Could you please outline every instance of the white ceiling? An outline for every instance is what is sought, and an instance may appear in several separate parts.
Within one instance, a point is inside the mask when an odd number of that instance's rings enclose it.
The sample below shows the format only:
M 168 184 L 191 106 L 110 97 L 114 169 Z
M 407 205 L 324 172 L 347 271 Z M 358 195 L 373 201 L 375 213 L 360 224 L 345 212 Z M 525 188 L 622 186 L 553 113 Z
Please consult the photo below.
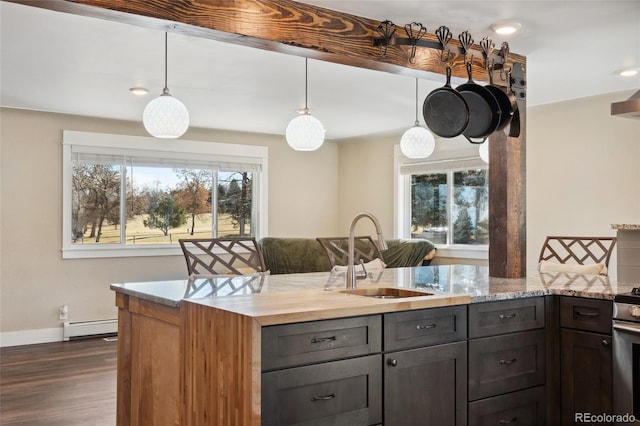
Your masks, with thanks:
M 447 25 L 455 35 L 468 29 L 477 41 L 487 35 L 498 45 L 507 40 L 513 52 L 527 56 L 528 106 L 640 88 L 640 75 L 624 79 L 615 72 L 626 67 L 640 67 L 640 0 L 567 1 L 563 0 L 543 1 L 539 0 L 481 1 L 313 0 L 308 3 L 382 21 L 388 18 L 399 26 L 415 21 L 422 23 L 432 34 L 439 25 Z M 2 2 L 0 6 L 1 68 L 0 100 L 2 106 L 129 120 L 140 122 L 145 104 L 160 94 L 164 85 L 164 32 L 108 21 Z M 304 58 L 169 33 L 169 87 L 172 95 L 184 102 L 190 112 L 191 126 L 279 134 L 283 134 L 288 122 L 304 104 Z M 309 59 L 309 108 L 327 129 L 327 137 L 336 139 L 402 130 L 412 126 L 415 117 L 414 78 Z M 493 22 L 517 19 L 523 27 L 516 35 L 506 37 L 492 34 L 489 28 Z M 420 80 L 420 104 L 429 92 L 445 83 L 443 77 L 436 81 Z M 145 86 L 151 92 L 143 97 L 132 96 L 128 89 L 133 86 Z

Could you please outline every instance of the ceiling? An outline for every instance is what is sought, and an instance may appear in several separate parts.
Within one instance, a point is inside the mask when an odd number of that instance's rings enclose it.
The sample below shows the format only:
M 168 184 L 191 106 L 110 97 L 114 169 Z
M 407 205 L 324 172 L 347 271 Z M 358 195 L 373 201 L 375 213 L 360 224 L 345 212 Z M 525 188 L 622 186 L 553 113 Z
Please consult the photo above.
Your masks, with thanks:
M 527 56 L 527 97 L 529 106 L 640 88 L 640 75 L 625 78 L 616 74 L 621 68 L 640 67 L 640 0 L 568 1 L 564 0 L 452 1 L 313 0 L 306 3 L 382 21 L 388 18 L 400 27 L 413 21 L 422 22 L 431 34 L 440 25 L 447 25 L 455 35 L 468 29 L 477 41 L 487 35 L 498 45 L 508 40 L 512 52 Z M 0 100 L 2 106 L 136 121 L 140 122 L 145 105 L 161 93 L 164 83 L 164 32 L 93 18 L 77 16 L 13 3 L 0 2 L 0 37 L 1 49 Z M 168 41 L 168 84 L 171 94 L 185 103 L 190 113 L 191 126 L 277 134 L 283 134 L 287 124 L 304 104 L 304 59 L 299 57 L 170 33 Z M 313 60 L 309 60 L 308 102 L 311 113 L 323 122 L 328 138 L 337 139 L 400 131 L 412 126 L 415 119 L 415 80 L 409 77 Z M 490 24 L 506 20 L 519 21 L 523 27 L 514 36 L 499 36 L 491 32 Z M 420 80 L 420 104 L 429 92 L 445 83 L 443 77 L 434 81 Z M 134 86 L 142 86 L 151 90 L 145 97 L 133 96 L 128 89 Z

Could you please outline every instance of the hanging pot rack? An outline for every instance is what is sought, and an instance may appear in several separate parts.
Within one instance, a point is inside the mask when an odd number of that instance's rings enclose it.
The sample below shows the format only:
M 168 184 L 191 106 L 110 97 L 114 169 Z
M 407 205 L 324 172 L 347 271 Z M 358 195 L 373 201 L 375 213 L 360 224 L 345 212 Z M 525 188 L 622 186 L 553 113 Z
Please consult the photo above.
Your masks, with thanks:
M 500 49 L 496 50 L 493 41 L 488 37 L 483 37 L 479 44 L 475 46 L 473 38 L 468 31 L 464 31 L 458 35 L 459 45 L 450 45 L 453 35 L 447 26 L 440 26 L 434 33 L 436 41 L 433 36 L 427 37 L 428 33 L 426 27 L 419 23 L 413 22 L 404 26 L 404 35 L 391 20 L 381 21 L 376 30 L 381 36 L 373 38 L 373 47 L 379 47 L 381 57 L 385 57 L 389 46 L 410 46 L 409 63 L 415 64 L 417 47 L 439 50 L 441 62 L 447 63 L 453 60 L 454 55 L 463 56 L 465 65 L 469 62 L 473 63 L 474 57 L 482 58 L 482 64 L 485 70 L 499 71 L 501 80 L 509 86 L 514 84 L 509 79 L 512 66 L 507 66 L 509 55 L 509 46 L 507 42 L 503 42 Z M 526 82 L 522 80 L 515 86 L 519 86 L 518 98 L 524 98 Z

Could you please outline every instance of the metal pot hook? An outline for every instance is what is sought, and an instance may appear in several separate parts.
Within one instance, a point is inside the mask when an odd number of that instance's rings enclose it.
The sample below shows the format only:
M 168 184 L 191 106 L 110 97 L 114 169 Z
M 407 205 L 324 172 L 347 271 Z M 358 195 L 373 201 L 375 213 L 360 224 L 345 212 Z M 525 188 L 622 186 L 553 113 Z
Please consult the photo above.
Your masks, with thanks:
M 493 51 L 493 50 L 495 46 L 494 42 L 488 37 L 484 37 L 479 43 L 482 50 L 485 66 L 486 69 L 488 69 L 489 63 L 489 57 Z M 493 63 L 493 60 L 490 61 Z
M 380 45 L 380 53 L 381 57 L 386 57 L 387 51 L 388 46 L 397 28 L 393 22 L 389 20 L 385 20 L 380 23 L 376 29 L 376 31 L 380 34 L 384 41 L 384 43 Z
M 409 62 L 413 64 L 415 63 L 416 49 L 418 40 L 420 40 L 427 32 L 427 28 L 419 23 L 413 22 L 410 24 L 406 24 L 404 27 L 406 33 L 409 39 L 410 39 L 411 51 Z M 416 28 L 414 31 L 414 26 Z
M 502 66 L 500 70 L 500 77 L 501 81 L 506 81 L 510 80 L 511 68 L 510 66 L 507 70 L 506 66 L 509 54 L 509 45 L 507 41 L 502 42 L 499 55 L 503 58 Z
M 460 34 L 459 34 L 458 38 L 462 46 L 464 53 L 464 60 L 465 64 L 468 63 L 472 63 L 473 61 L 473 55 L 471 55 L 471 57 L 469 61 L 467 61 L 467 54 L 474 42 L 474 40 L 469 31 L 465 31 Z
M 435 32 L 436 35 L 439 41 L 442 46 L 442 50 L 440 56 L 441 62 L 448 62 L 452 58 L 452 54 L 450 50 L 446 48 L 447 45 L 452 38 L 452 34 L 449 28 L 445 26 L 440 26 Z M 446 49 L 446 59 L 444 55 Z

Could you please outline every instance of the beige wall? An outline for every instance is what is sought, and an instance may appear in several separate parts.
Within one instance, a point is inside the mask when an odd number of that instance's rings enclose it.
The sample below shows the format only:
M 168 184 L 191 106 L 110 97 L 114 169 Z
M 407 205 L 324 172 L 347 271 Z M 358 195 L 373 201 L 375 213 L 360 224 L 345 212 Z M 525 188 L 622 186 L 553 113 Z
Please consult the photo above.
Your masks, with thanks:
M 2 163 L 0 211 L 1 258 L 1 332 L 59 328 L 58 306 L 69 304 L 71 321 L 116 317 L 112 293 L 108 288 L 112 282 L 182 278 L 184 274 L 183 259 L 179 256 L 160 258 L 61 260 L 61 142 L 63 129 L 104 133 L 146 135 L 140 123 L 2 109 L 1 158 Z M 613 117 L 609 113 L 609 103 L 627 99 L 633 93 L 624 92 L 529 108 L 527 128 L 527 228 L 528 272 L 534 274 L 539 248 L 546 234 L 614 235 L 610 223 L 640 223 L 640 121 Z M 184 139 L 265 145 L 269 147 L 269 235 L 311 237 L 323 235 L 345 235 L 352 217 L 360 211 L 370 211 L 380 219 L 385 235 L 393 236 L 393 146 L 398 143 L 400 133 L 383 137 L 361 138 L 338 143 L 327 141 L 319 151 L 308 153 L 293 152 L 281 136 L 190 129 Z M 447 149 L 458 141 L 438 140 L 438 149 Z M 370 226 L 363 221 L 362 232 L 371 231 Z M 438 264 L 448 261 L 439 257 Z
M 50 330 L 62 327 L 58 317 L 58 307 L 66 303 L 69 308 L 69 321 L 115 318 L 114 295 L 109 289 L 110 283 L 184 278 L 186 269 L 182 256 L 99 259 L 61 259 L 62 221 L 62 130 L 71 130 L 147 136 L 141 123 L 119 121 L 8 109 L 0 109 L 1 131 L 1 220 L 0 319 L 2 333 L 26 330 Z M 190 129 L 183 139 L 263 145 L 269 147 L 269 234 L 273 236 L 301 236 L 334 235 L 337 231 L 337 148 L 335 143 L 328 141 L 315 153 L 299 153 L 290 149 L 282 136 L 265 135 Z
M 540 249 L 546 235 L 605 236 L 615 236 L 615 231 L 610 228 L 613 223 L 640 223 L 640 120 L 610 116 L 610 103 L 626 100 L 634 91 L 630 91 L 529 108 L 527 128 L 527 264 L 529 273 L 534 271 Z M 615 253 L 609 266 L 615 274 L 616 260 Z

